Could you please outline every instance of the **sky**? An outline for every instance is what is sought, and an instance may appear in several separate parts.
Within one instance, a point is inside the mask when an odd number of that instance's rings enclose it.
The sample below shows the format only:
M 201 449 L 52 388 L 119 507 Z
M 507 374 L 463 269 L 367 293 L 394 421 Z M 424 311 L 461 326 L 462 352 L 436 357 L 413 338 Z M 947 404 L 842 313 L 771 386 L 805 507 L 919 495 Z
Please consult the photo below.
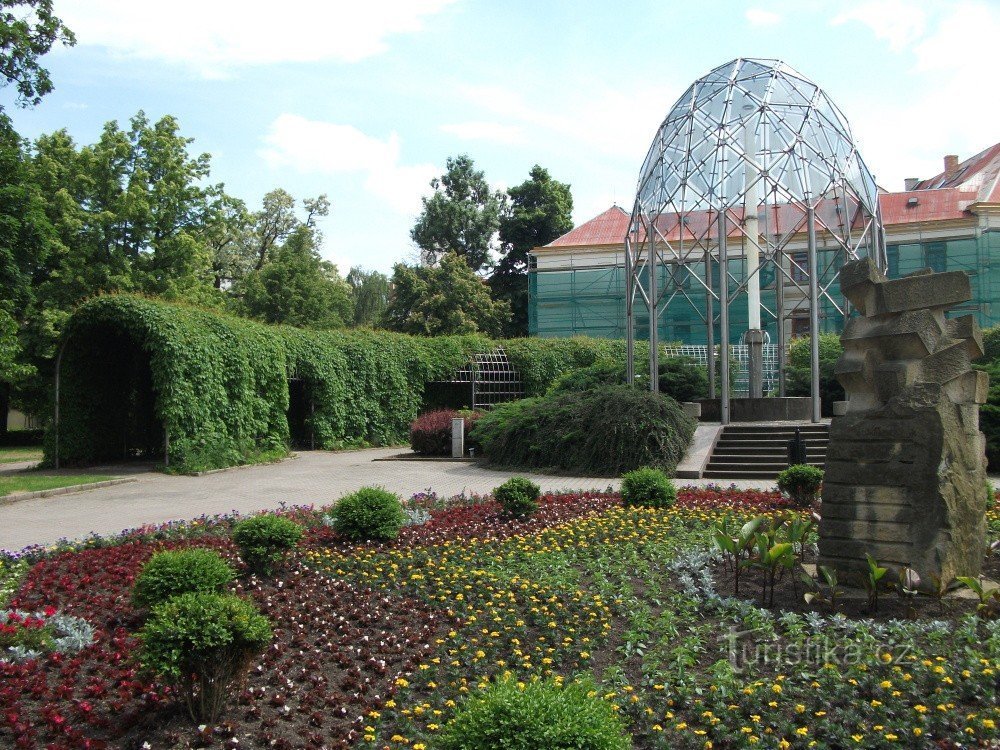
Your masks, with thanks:
M 642 161 L 662 120 L 690 83 L 713 68 L 737 57 L 780 58 L 822 86 L 850 120 L 857 144 L 880 186 L 901 191 L 904 177 L 928 177 L 941 171 L 945 153 L 966 158 L 1000 140 L 1000 100 L 990 82 L 1000 30 L 1000 2 L 980 0 L 699 0 L 695 1 L 487 0 L 237 0 L 54 0 L 55 11 L 78 36 L 75 48 L 56 48 L 43 59 L 56 87 L 35 109 L 14 109 L 11 88 L 0 89 L 0 101 L 23 136 L 30 138 L 65 127 L 79 144 L 96 142 L 105 121 L 126 122 L 140 109 L 152 118 L 175 115 L 194 153 L 211 153 L 212 181 L 257 209 L 265 192 L 280 186 L 300 200 L 326 193 L 333 207 L 322 223 L 323 253 L 345 274 L 354 265 L 389 272 L 394 263 L 417 258 L 409 234 L 433 177 L 442 174 L 447 157 L 467 153 L 498 190 L 520 184 L 536 163 L 572 188 L 577 225 L 616 204 L 630 208 Z

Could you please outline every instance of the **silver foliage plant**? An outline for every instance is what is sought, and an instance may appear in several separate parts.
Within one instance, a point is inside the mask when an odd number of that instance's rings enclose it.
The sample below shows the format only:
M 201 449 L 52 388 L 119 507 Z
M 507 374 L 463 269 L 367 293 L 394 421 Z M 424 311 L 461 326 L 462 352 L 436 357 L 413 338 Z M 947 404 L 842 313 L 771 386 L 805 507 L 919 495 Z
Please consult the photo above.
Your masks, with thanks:
M 31 617 L 45 620 L 52 628 L 54 636 L 53 641 L 53 651 L 65 654 L 74 654 L 90 645 L 94 640 L 94 629 L 87 621 L 79 617 L 57 613 L 48 617 L 42 612 L 29 612 L 21 610 L 0 610 L 0 625 L 6 624 L 13 614 L 23 619 Z M 0 662 L 16 662 L 36 659 L 43 655 L 43 652 L 22 646 L 13 646 L 0 653 Z

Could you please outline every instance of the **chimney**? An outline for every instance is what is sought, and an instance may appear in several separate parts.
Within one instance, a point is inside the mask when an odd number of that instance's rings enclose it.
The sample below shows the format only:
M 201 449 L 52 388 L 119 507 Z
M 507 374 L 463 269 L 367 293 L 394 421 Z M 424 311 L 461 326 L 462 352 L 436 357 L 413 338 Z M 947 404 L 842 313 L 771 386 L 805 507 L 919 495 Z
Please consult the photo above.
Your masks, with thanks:
M 954 176 L 958 169 L 958 155 L 946 155 L 944 158 L 944 176 L 945 180 L 949 180 Z
M 912 178 L 905 178 L 904 183 L 904 191 L 910 191 L 914 190 L 916 186 L 919 181 L 919 178 L 910 177 Z

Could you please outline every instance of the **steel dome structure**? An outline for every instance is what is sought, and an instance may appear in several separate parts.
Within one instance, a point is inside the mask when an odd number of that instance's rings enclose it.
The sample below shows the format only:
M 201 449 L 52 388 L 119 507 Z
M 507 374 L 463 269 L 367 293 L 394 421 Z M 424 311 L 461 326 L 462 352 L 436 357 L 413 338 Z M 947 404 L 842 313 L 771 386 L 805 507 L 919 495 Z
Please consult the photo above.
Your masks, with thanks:
M 658 370 L 657 323 L 671 304 L 692 304 L 708 330 L 710 381 L 714 389 L 714 327 L 719 322 L 722 418 L 729 422 L 729 310 L 735 299 L 746 295 L 748 330 L 761 330 L 761 315 L 778 324 L 780 346 L 784 321 L 808 303 L 810 332 L 817 332 L 821 299 L 846 318 L 850 310 L 835 284 L 837 271 L 844 262 L 868 255 L 885 269 L 885 245 L 875 181 L 856 148 L 847 118 L 819 86 L 780 60 L 739 58 L 718 67 L 693 83 L 672 107 L 657 132 L 641 170 L 625 248 L 627 285 L 626 305 L 630 379 L 635 375 L 634 350 L 637 311 L 648 314 L 651 374 Z M 769 266 L 777 280 L 773 306 L 760 302 L 760 271 Z M 812 335 L 814 420 L 819 420 L 818 339 Z M 688 291 L 692 284 L 703 290 L 704 308 Z M 799 292 L 795 306 L 787 304 L 785 288 Z M 817 249 L 825 249 L 821 268 Z M 712 279 L 715 264 L 722 279 Z M 654 390 L 659 378 L 649 378 Z

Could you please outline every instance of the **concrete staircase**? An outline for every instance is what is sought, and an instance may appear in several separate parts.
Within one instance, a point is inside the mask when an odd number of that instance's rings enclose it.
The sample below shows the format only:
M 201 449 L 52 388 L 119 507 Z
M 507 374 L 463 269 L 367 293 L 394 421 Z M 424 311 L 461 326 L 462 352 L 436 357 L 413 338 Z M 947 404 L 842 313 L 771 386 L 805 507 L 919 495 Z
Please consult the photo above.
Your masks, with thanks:
M 724 427 L 702 475 L 704 478 L 725 479 L 772 479 L 788 466 L 787 453 L 788 441 L 793 438 L 797 426 L 807 446 L 808 463 L 823 469 L 826 459 L 826 453 L 829 440 L 829 424 L 805 424 L 781 423 L 777 424 L 731 424 Z

